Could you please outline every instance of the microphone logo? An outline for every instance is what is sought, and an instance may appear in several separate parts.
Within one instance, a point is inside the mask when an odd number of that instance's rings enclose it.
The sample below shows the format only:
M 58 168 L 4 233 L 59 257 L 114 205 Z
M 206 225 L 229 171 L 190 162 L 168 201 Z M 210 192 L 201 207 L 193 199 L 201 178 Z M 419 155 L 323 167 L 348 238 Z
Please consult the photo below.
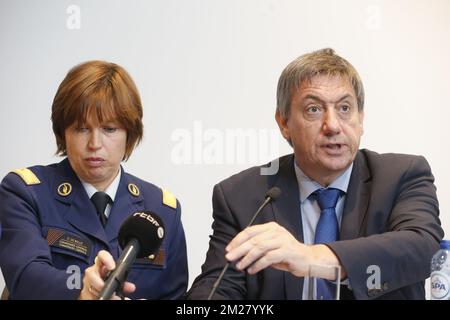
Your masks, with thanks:
M 161 227 L 160 226 L 157 230 L 157 234 L 160 239 L 162 239 L 164 236 L 164 229 Z
M 135 217 L 137 217 L 136 216 L 147 220 L 157 227 L 159 227 L 158 230 L 158 236 L 160 232 L 159 229 L 163 229 L 161 227 L 159 223 L 148 213 L 144 212 L 137 212 L 132 215 Z M 164 234 L 164 231 L 162 230 L 162 235 Z M 161 239 L 163 237 L 161 236 L 160 236 Z

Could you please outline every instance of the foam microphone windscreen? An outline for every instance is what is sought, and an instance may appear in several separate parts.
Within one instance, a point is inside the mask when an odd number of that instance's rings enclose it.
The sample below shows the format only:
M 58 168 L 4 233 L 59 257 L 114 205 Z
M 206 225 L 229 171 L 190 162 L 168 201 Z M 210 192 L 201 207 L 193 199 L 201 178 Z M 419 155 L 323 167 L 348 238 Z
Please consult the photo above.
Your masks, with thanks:
M 159 248 L 164 238 L 165 232 L 164 226 L 161 218 L 153 212 L 147 211 L 143 211 L 135 213 L 125 220 L 119 231 L 118 240 L 122 249 L 126 247 L 127 243 L 133 238 L 137 239 L 140 245 L 140 249 L 137 255 L 137 258 L 143 258 L 155 253 Z
M 281 194 L 282 193 L 280 188 L 276 187 L 273 187 L 267 191 L 266 196 L 266 197 L 270 197 L 272 200 L 276 200 Z

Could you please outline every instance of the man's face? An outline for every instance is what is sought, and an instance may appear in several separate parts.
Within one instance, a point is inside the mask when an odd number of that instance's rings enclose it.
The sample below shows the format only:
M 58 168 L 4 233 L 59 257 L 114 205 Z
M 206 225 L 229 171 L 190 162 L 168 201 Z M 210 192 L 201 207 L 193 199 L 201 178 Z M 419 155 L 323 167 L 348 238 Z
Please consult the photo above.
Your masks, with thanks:
M 65 132 L 66 150 L 69 161 L 73 169 L 79 178 L 93 185 L 98 190 L 104 191 L 118 174 L 121 162 L 124 156 L 126 147 L 127 133 L 120 125 L 113 121 L 101 123 L 91 119 L 87 119 L 86 123 L 80 127 L 76 123 L 67 128 Z
M 363 133 L 363 112 L 358 112 L 357 99 L 353 88 L 348 80 L 339 76 L 330 76 L 320 75 L 315 77 L 309 82 L 302 82 L 299 89 L 294 89 L 290 108 L 290 115 L 288 119 L 283 118 L 277 111 L 276 119 L 283 135 L 286 139 L 290 140 L 293 146 L 297 164 L 306 175 L 323 185 L 327 186 L 350 166 L 356 156 L 360 142 L 360 138 Z

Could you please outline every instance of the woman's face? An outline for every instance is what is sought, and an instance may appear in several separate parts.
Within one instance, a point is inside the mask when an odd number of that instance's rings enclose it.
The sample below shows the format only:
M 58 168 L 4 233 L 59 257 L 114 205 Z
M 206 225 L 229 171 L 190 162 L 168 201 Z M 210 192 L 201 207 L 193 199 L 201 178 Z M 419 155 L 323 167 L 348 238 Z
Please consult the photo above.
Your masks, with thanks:
M 121 125 L 114 121 L 99 122 L 92 118 L 85 121 L 87 122 L 80 127 L 76 122 L 65 130 L 66 151 L 70 163 L 77 176 L 84 181 L 91 184 L 98 190 L 103 191 L 107 188 L 117 175 L 119 171 L 121 162 L 125 155 L 127 136 L 127 132 Z

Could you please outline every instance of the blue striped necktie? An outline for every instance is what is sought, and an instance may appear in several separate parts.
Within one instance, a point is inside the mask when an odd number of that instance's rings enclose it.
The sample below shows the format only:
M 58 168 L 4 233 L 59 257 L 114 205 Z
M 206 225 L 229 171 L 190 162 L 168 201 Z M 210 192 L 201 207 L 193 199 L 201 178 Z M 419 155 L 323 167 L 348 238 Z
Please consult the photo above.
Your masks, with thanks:
M 339 227 L 335 208 L 339 197 L 343 193 L 340 189 L 331 188 L 323 189 L 323 188 L 315 191 L 314 193 L 321 211 L 320 217 L 316 227 L 314 244 L 334 242 L 338 240 L 339 236 Z M 335 294 L 336 286 L 332 283 L 324 279 L 317 279 L 316 285 L 317 289 L 317 299 L 322 300 L 331 300 L 335 299 Z

